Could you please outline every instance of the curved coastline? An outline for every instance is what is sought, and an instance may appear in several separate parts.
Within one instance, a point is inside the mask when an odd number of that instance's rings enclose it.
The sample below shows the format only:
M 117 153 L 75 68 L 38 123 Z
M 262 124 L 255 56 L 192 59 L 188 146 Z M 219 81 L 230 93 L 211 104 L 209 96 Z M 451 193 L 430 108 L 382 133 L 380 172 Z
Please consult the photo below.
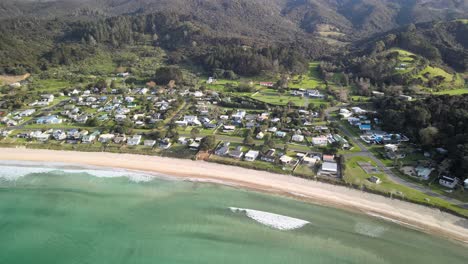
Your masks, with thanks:
M 337 186 L 290 176 L 206 162 L 130 154 L 120 154 L 100 152 L 82 152 L 45 150 L 17 148 L 0 148 L 0 160 L 9 161 L 26 161 L 61 164 L 113 168 L 152 173 L 162 177 L 170 176 L 183 180 L 207 182 L 244 188 L 281 195 L 316 204 L 334 207 L 365 214 L 421 231 L 445 237 L 468 245 L 468 220 L 431 208 L 360 191 L 341 186 Z

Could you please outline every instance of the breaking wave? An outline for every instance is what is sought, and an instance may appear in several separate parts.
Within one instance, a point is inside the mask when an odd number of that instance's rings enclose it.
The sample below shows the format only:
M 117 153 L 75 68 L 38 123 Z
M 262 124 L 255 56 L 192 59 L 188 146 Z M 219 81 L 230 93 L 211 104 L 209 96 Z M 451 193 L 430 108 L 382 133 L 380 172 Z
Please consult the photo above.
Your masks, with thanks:
M 232 207 L 228 208 L 233 212 L 238 212 L 245 213 L 247 217 L 248 217 L 262 224 L 278 230 L 291 230 L 300 228 L 309 223 L 309 222 L 304 220 L 267 212 L 249 209 L 240 208 Z
M 32 174 L 41 174 L 45 173 L 54 174 L 61 174 L 65 173 L 70 174 L 87 174 L 91 176 L 102 178 L 113 178 L 124 177 L 128 178 L 131 182 L 148 182 L 155 178 L 151 175 L 142 173 L 138 173 L 124 170 L 116 170 L 94 169 L 82 168 L 84 169 L 76 168 L 52 167 L 48 166 L 48 168 L 39 166 L 32 166 L 29 164 L 26 166 L 14 164 L 15 165 L 4 164 L 0 164 L 0 179 L 10 181 L 14 181 L 22 177 Z

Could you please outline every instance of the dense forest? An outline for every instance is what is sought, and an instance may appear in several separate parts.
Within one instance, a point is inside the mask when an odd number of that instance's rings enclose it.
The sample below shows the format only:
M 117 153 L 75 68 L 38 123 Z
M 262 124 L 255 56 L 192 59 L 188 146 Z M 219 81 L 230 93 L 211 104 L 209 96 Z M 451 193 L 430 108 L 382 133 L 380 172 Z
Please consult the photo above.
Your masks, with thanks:
M 430 96 L 424 99 L 410 102 L 404 101 L 394 97 L 387 97 L 375 102 L 376 109 L 381 109 L 379 115 L 382 121 L 383 129 L 389 131 L 402 131 L 413 140 L 420 144 L 427 150 L 432 150 L 435 148 L 443 148 L 448 150 L 447 158 L 451 161 L 450 168 L 450 172 L 461 178 L 468 178 L 468 95 L 462 96 Z

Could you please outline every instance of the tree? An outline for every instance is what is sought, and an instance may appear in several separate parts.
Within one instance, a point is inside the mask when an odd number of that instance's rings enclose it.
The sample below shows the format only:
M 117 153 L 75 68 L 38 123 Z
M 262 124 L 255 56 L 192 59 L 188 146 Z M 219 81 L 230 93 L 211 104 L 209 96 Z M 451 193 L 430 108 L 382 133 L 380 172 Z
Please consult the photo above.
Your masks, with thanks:
M 177 83 L 179 83 L 183 81 L 183 74 L 182 72 L 179 68 L 172 66 L 168 67 L 162 67 L 158 69 L 157 69 L 154 80 L 158 83 L 167 85 L 172 80 L 176 82 Z
M 421 140 L 421 143 L 426 146 L 433 146 L 436 141 L 439 131 L 436 127 L 429 126 L 429 127 L 422 129 L 419 131 L 419 135 Z
M 204 151 L 208 151 L 212 149 L 216 146 L 216 139 L 214 135 L 209 135 L 203 138 L 202 139 L 200 143 L 200 150 Z
M 244 144 L 247 145 L 252 146 L 254 144 L 254 140 L 252 136 L 250 135 L 246 135 L 243 141 Z
M 86 125 L 90 127 L 98 127 L 100 125 L 99 121 L 95 118 L 91 118 L 86 121 Z

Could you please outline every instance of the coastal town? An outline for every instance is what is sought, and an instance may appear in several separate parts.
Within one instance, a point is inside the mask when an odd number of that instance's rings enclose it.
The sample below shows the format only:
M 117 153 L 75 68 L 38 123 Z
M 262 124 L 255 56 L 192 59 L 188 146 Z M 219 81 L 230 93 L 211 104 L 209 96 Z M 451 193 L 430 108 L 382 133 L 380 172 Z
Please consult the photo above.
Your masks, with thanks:
M 278 84 L 274 82 L 236 81 L 218 80 L 214 77 L 202 79 L 193 87 L 179 86 L 172 80 L 167 86 L 149 82 L 141 86 L 127 85 L 126 80 L 132 76 L 129 72 L 123 72 L 110 77 L 108 82 L 100 81 L 82 88 L 67 87 L 48 93 L 37 93 L 11 112 L 7 109 L 1 111 L 0 145 L 63 150 L 98 151 L 152 155 L 200 160 L 266 171 L 364 188 L 374 192 L 380 192 L 404 199 L 413 196 L 411 189 L 424 190 L 427 194 L 414 198 L 417 202 L 430 204 L 439 199 L 449 199 L 464 207 L 464 200 L 458 201 L 460 189 L 468 188 L 468 181 L 451 176 L 439 161 L 444 161 L 445 149 L 422 150 L 412 143 L 410 139 L 397 131 L 383 131 L 380 126 L 379 115 L 366 100 L 336 102 L 337 95 L 318 86 L 309 88 L 298 85 L 281 94 L 275 88 Z M 18 89 L 29 84 L 28 79 L 8 85 L 8 89 Z M 381 97 L 382 93 L 376 92 L 369 97 Z M 404 96 L 400 96 L 400 100 L 414 100 Z M 401 189 L 393 187 L 395 183 L 402 185 Z M 457 195 L 449 198 L 455 189 Z

